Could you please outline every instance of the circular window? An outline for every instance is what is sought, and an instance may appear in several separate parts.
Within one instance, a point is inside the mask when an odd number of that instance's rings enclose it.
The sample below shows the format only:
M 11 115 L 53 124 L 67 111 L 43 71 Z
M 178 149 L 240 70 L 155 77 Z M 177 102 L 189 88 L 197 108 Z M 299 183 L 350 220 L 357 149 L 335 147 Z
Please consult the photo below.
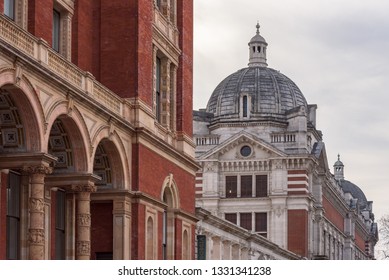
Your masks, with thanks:
M 248 146 L 243 146 L 240 151 L 241 155 L 245 157 L 249 156 L 250 155 L 252 151 L 250 147 Z

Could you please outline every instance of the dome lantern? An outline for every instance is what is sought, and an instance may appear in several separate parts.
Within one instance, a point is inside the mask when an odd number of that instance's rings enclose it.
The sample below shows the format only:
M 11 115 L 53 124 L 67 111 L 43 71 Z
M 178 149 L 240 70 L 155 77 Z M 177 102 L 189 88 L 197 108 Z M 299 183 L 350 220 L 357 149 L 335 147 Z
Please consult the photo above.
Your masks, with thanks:
M 250 41 L 248 45 L 249 45 L 249 67 L 266 67 L 268 66 L 266 56 L 267 43 L 265 39 L 261 36 L 259 30 L 260 26 L 258 22 L 255 29 L 257 29 L 256 34 Z
M 338 153 L 338 160 L 335 162 L 334 167 L 334 175 L 336 180 L 344 180 L 344 165 L 340 160 L 340 156 Z

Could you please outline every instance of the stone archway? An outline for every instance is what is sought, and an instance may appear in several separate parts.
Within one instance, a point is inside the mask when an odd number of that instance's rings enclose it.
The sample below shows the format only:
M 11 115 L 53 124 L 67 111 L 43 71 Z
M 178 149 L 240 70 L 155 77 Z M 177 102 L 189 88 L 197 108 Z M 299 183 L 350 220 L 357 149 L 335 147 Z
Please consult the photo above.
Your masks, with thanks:
M 53 239 L 51 243 L 52 247 L 52 258 L 79 259 L 90 259 L 90 230 L 91 226 L 90 203 L 90 197 L 91 193 L 96 191 L 95 183 L 99 178 L 91 173 L 88 173 L 88 164 L 89 162 L 86 143 L 85 134 L 79 120 L 75 119 L 68 115 L 60 113 L 52 123 L 47 141 L 47 151 L 58 159 L 53 169 L 53 173 L 47 177 L 46 184 L 46 190 L 49 195 L 45 198 L 50 204 L 50 211 L 52 224 L 50 230 Z M 72 227 L 76 224 L 76 228 Z
M 1 172 L 0 197 L 0 204 L 5 205 L 8 211 L 0 211 L 1 215 L 0 219 L 6 221 L 1 230 L 0 235 L 7 236 L 3 247 L 5 257 L 15 259 L 43 259 L 47 257 L 46 234 L 44 220 L 44 179 L 52 170 L 51 166 L 55 158 L 42 152 L 43 132 L 42 112 L 36 95 L 25 79 L 21 78 L 18 85 L 4 84 L 0 89 L 0 168 Z M 10 76 L 2 70 L 0 79 L 3 83 Z M 3 195 L 4 193 L 15 194 L 17 195 Z
M 111 135 L 111 137 L 107 137 L 101 138 L 96 147 L 93 158 L 93 173 L 101 179 L 96 183 L 97 191 L 92 197 L 91 210 L 91 239 L 92 243 L 91 254 L 92 259 L 99 259 L 102 254 L 107 258 L 114 259 L 124 259 L 130 252 L 130 248 L 128 234 L 130 230 L 130 223 L 128 223 L 130 217 L 130 213 L 128 208 L 129 202 L 125 194 L 117 191 L 125 189 L 125 184 L 124 163 L 118 145 L 118 139 Z

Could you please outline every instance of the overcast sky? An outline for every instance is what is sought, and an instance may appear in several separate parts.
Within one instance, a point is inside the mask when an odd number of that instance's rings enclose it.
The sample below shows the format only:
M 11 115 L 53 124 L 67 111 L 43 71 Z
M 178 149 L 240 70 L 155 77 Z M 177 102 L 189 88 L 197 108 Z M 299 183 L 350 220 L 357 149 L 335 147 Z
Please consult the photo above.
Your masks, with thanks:
M 368 200 L 372 200 L 376 220 L 384 214 L 389 214 L 389 50 L 389 0 L 356 1 L 350 0 L 195 0 L 194 45 L 194 109 L 205 108 L 208 100 L 215 87 L 226 77 L 236 71 L 247 66 L 248 60 L 248 42 L 255 34 L 255 26 L 258 20 L 261 26 L 260 33 L 268 42 L 267 61 L 270 67 L 280 71 L 294 81 L 303 93 L 309 104 L 317 104 L 317 129 L 322 131 L 331 170 L 339 152 L 345 167 L 345 178 L 359 186 L 364 192 Z

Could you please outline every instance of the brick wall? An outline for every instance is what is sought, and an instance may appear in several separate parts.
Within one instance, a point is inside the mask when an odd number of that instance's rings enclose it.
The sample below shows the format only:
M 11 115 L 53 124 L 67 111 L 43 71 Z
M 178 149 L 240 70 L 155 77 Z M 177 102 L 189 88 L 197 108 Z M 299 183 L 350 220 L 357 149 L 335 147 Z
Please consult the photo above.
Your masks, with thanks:
M 301 256 L 306 257 L 308 256 L 308 212 L 305 210 L 288 210 L 288 250 L 289 250 Z
M 75 1 L 74 12 L 72 23 L 72 62 L 82 69 L 91 72 L 99 80 L 100 68 L 99 66 L 100 62 L 99 56 L 100 44 L 100 1 L 88 0 L 81 1 Z
M 181 260 L 182 258 L 182 230 L 183 230 L 182 226 L 182 222 L 180 219 L 176 219 L 175 222 L 175 259 L 177 260 Z
M 325 217 L 333 223 L 337 228 L 343 232 L 344 232 L 344 218 L 339 212 L 330 202 L 327 198 L 323 195 L 322 199 L 323 207 L 325 211 Z
M 135 178 L 137 170 L 139 170 L 137 181 L 133 181 L 133 186 L 138 190 L 144 192 L 157 198 L 161 197 L 163 182 L 169 174 L 173 174 L 173 178 L 176 183 L 180 197 L 180 204 L 181 208 L 190 213 L 194 213 L 195 195 L 194 187 L 195 185 L 195 176 L 182 169 L 181 167 L 169 161 L 148 148 L 140 144 L 133 144 L 133 152 L 138 151 L 138 163 L 133 163 L 133 167 L 135 164 L 135 169 L 133 172 Z
M 113 252 L 113 218 L 112 214 L 113 208 L 113 203 L 111 202 L 104 203 L 96 202 L 92 202 L 91 205 L 91 259 L 95 259 L 96 252 Z
M 28 31 L 34 35 L 39 38 L 43 38 L 50 46 L 52 43 L 52 33 L 53 11 L 53 0 L 29 0 L 28 3 Z
M 153 83 L 152 74 L 152 19 L 153 5 L 152 1 L 119 1 L 101 0 L 100 57 L 101 68 L 100 69 L 100 81 L 109 88 L 122 97 L 133 97 L 138 96 L 151 106 L 152 104 L 152 87 Z
M 355 233 L 355 243 L 358 248 L 363 252 L 365 252 L 365 241 L 362 235 L 356 230 Z
M 180 57 L 179 66 L 177 76 L 177 130 L 183 132 L 192 138 L 193 129 L 192 128 L 193 124 L 192 120 L 193 86 L 193 0 L 177 0 L 177 23 L 180 34 L 179 44 L 183 54 Z
M 132 242 L 131 249 L 132 247 L 131 255 L 131 259 L 145 260 L 145 206 L 139 203 L 133 203 L 132 206 Z

